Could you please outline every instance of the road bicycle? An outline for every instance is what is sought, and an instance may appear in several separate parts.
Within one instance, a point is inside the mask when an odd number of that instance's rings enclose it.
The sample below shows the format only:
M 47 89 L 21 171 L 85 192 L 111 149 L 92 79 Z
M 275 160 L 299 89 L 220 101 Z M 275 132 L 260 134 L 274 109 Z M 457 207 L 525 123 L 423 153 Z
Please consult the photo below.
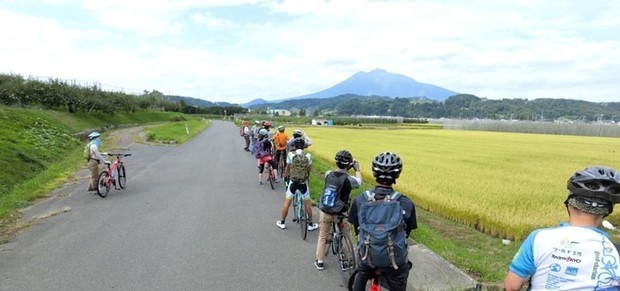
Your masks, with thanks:
M 283 173 L 285 168 L 285 164 L 286 150 L 285 150 L 280 153 L 278 161 L 278 167 L 277 172 L 280 179 L 281 181 L 283 178 Z
M 116 190 L 124 189 L 126 185 L 126 170 L 122 161 L 121 157 L 131 156 L 131 154 L 115 153 L 103 153 L 105 154 L 116 157 L 113 163 L 106 163 L 107 169 L 103 170 L 99 175 L 97 185 L 97 194 L 102 198 L 106 197 L 110 190 L 111 186 L 114 186 Z
M 389 291 L 386 287 L 382 287 L 386 284 L 381 279 L 380 272 L 377 276 L 367 282 L 365 290 L 370 291 Z M 348 290 L 353 290 L 353 286 L 355 278 L 358 272 L 356 269 L 352 274 L 348 282 Z
M 336 221 L 332 221 L 332 225 L 326 241 L 325 255 L 326 257 L 331 249 L 332 255 L 335 255 L 338 260 L 344 285 L 348 285 L 356 267 L 355 251 L 351 233 L 348 231 L 343 232 L 340 226 L 347 217 L 345 214 L 339 214 Z
M 295 192 L 293 199 L 294 213 L 294 217 L 293 221 L 300 224 L 301 230 L 301 235 L 303 240 L 305 240 L 307 236 L 308 226 L 308 219 L 304 202 L 303 195 L 298 188 Z M 291 183 L 293 182 L 288 182 Z
M 271 161 L 267 161 L 269 162 L 266 162 L 267 166 L 268 176 L 268 181 L 273 191 L 274 189 L 275 191 L 275 181 L 276 177 L 273 172 L 274 169 L 273 168 L 271 164 Z

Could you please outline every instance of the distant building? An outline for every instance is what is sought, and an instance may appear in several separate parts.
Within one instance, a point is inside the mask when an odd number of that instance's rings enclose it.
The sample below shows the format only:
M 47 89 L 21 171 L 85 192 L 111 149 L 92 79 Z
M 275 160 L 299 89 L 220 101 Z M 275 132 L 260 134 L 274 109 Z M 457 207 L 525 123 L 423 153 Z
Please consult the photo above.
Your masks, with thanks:
M 267 113 L 270 114 L 282 116 L 291 116 L 291 112 L 287 110 L 283 109 L 271 109 L 273 110 L 268 110 Z
M 317 126 L 333 126 L 333 122 L 332 120 L 322 119 L 313 119 L 312 121 L 312 125 Z

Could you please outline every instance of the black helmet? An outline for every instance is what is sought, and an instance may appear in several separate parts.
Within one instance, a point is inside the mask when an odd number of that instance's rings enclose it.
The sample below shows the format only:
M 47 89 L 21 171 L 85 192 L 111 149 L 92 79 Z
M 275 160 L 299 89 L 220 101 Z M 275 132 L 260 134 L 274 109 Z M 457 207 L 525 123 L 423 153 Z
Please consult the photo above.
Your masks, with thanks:
M 620 174 L 608 167 L 600 166 L 593 166 L 576 172 L 570 177 L 567 183 L 567 189 L 569 190 L 568 197 L 565 203 L 567 203 L 582 211 L 594 214 L 601 214 L 608 215 L 612 213 L 614 204 L 620 202 Z
M 299 137 L 294 139 L 292 144 L 295 149 L 304 149 L 305 147 L 305 140 L 301 137 Z
M 351 153 L 346 150 L 341 150 L 336 153 L 335 158 L 336 163 L 340 165 L 349 165 L 353 160 Z
M 296 138 L 302 137 L 303 135 L 302 131 L 298 129 L 297 129 L 293 131 L 293 137 Z
M 372 163 L 372 169 L 373 175 L 377 182 L 384 184 L 390 185 L 396 183 L 396 179 L 400 176 L 402 169 L 403 164 L 400 158 L 396 154 L 389 152 L 385 152 L 380 154 L 375 157 Z

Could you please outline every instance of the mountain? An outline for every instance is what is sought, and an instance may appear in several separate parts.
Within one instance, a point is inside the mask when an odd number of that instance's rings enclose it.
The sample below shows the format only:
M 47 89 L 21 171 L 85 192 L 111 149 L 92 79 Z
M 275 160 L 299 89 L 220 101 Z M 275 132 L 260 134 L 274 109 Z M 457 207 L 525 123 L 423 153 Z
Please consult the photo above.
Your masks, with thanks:
M 263 99 L 258 98 L 260 99 L 255 99 L 247 103 L 241 104 L 239 105 L 246 108 L 249 108 L 257 105 L 268 104 L 269 102 Z
M 285 99 L 285 100 L 296 99 L 328 98 L 341 95 L 350 94 L 365 96 L 408 97 L 425 97 L 433 100 L 442 101 L 451 96 L 459 94 L 459 93 L 445 89 L 435 85 L 418 82 L 407 76 L 388 72 L 382 69 L 376 69 L 369 72 L 359 72 L 342 82 L 322 91 L 311 94 Z
M 168 101 L 174 102 L 177 103 L 182 100 L 186 105 L 200 108 L 217 106 L 226 107 L 231 106 L 235 106 L 238 104 L 233 104 L 226 102 L 212 102 L 202 99 L 195 98 L 191 97 L 172 95 L 165 95 L 164 98 Z

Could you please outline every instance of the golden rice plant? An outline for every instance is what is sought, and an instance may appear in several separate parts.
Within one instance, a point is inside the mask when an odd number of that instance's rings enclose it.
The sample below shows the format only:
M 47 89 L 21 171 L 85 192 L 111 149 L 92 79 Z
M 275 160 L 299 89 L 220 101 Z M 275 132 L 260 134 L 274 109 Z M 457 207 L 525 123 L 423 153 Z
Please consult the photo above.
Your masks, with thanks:
M 365 180 L 372 181 L 371 161 L 379 152 L 390 151 L 397 153 L 404 162 L 403 172 L 395 187 L 413 199 L 417 206 L 488 233 L 509 239 L 523 239 L 533 228 L 557 225 L 560 221 L 566 221 L 567 216 L 563 202 L 567 196 L 566 181 L 577 170 L 593 165 L 605 165 L 620 170 L 620 139 L 610 138 L 468 131 L 397 129 L 362 129 L 327 127 L 309 127 L 304 129 L 314 142 L 310 150 L 317 157 L 327 160 L 333 160 L 334 154 L 341 149 L 348 149 L 360 163 Z M 620 215 L 613 213 L 611 221 L 620 222 Z

